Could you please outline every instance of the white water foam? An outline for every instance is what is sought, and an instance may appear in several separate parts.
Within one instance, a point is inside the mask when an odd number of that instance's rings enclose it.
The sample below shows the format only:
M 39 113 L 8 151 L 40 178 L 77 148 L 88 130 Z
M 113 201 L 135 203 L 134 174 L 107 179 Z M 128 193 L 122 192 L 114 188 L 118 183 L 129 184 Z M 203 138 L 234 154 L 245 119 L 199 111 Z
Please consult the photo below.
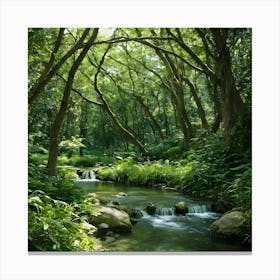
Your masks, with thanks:
M 93 170 L 85 170 L 82 174 L 81 179 L 77 180 L 79 181 L 90 182 L 95 181 L 99 181 L 97 178 L 96 180 L 96 176 Z
M 156 215 L 161 216 L 175 216 L 175 209 L 172 207 L 164 207 L 160 208 L 157 208 L 155 212 Z

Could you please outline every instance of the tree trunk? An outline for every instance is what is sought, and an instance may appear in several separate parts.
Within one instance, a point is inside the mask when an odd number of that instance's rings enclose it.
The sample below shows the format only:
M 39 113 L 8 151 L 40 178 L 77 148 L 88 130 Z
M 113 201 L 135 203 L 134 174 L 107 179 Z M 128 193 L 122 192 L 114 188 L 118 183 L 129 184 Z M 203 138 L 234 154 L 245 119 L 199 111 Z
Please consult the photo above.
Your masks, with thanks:
M 164 135 L 163 134 L 160 126 L 155 118 L 150 111 L 148 107 L 144 102 L 142 97 L 135 94 L 134 95 L 134 96 L 140 104 L 151 121 L 152 122 L 149 122 L 152 129 L 155 135 L 155 131 L 157 131 L 161 139 L 164 139 Z
M 188 117 L 187 112 L 185 106 L 184 95 L 184 91 L 182 87 L 182 84 L 180 80 L 180 76 L 177 69 L 174 64 L 170 57 L 167 54 L 163 55 L 159 50 L 155 50 L 157 54 L 162 61 L 166 67 L 170 75 L 170 80 L 172 91 L 171 89 L 171 94 L 173 95 L 177 119 L 179 123 L 182 132 L 184 136 L 184 144 L 187 148 L 189 140 L 193 135 L 193 130 L 192 125 Z
M 223 111 L 224 133 L 226 141 L 230 141 L 230 132 L 233 127 L 238 119 L 240 117 L 245 114 L 246 109 L 237 90 L 231 66 L 231 58 L 229 49 L 227 45 L 228 29 L 223 29 L 216 28 L 211 30 L 212 32 L 218 56 L 216 61 L 219 72 L 220 80 L 221 91 L 223 95 Z
M 61 43 L 62 38 L 61 31 L 60 32 L 58 38 L 56 42 L 54 51 L 52 52 L 50 60 L 48 64 L 48 65 L 40 76 L 31 88 L 29 89 L 28 94 L 29 98 L 28 101 L 28 105 L 32 105 L 39 95 L 43 90 L 46 85 L 51 79 L 54 76 L 67 60 L 69 58 L 80 48 L 84 40 L 88 34 L 90 30 L 88 27 L 83 33 L 81 37 L 73 47 L 54 65 L 53 64 L 54 60 L 54 56 L 58 49 Z
M 79 130 L 80 138 L 82 138 L 84 143 L 83 143 L 84 145 L 86 141 L 87 143 L 87 133 L 88 135 L 87 122 L 88 108 L 88 104 L 86 101 L 82 100 L 81 105 L 81 112 L 79 126 Z M 83 154 L 84 147 L 80 147 L 79 152 L 80 156 L 84 155 Z
M 209 126 L 206 117 L 205 112 L 202 106 L 202 104 L 199 97 L 198 96 L 196 90 L 194 86 L 189 79 L 185 78 L 183 79 L 186 81 L 190 88 L 190 91 L 193 97 L 197 107 L 199 116 L 201 120 L 202 125 L 207 131 L 209 128 Z
M 121 125 L 121 124 L 118 120 L 113 112 L 104 98 L 103 96 L 102 102 L 103 100 L 104 104 L 103 108 L 110 118 L 120 131 L 124 137 L 127 141 L 132 143 L 134 146 L 138 148 L 141 154 L 146 155 L 147 153 L 146 149 L 144 147 L 138 140 L 134 135 Z
M 175 95 L 175 99 L 179 121 L 184 137 L 184 143 L 187 148 L 189 140 L 192 136 L 193 138 L 193 128 L 188 116 L 185 106 L 184 93 L 183 89 L 182 84 L 176 84 L 175 86 L 177 89 Z
M 101 70 L 102 64 L 104 63 L 105 57 L 107 53 L 109 50 L 110 46 L 109 46 L 103 55 L 103 56 L 100 62 L 96 73 L 94 77 L 94 88 L 95 90 L 98 94 L 103 104 L 102 108 L 103 108 L 105 112 L 106 112 L 113 122 L 115 124 L 122 134 L 127 141 L 132 143 L 135 147 L 137 147 L 141 154 L 146 155 L 147 155 L 147 151 L 137 138 L 120 123 L 107 102 L 103 94 L 98 87 L 98 76 Z
M 213 123 L 211 126 L 211 132 L 216 133 L 219 128 L 223 118 L 222 115 L 222 106 L 219 93 L 218 91 L 218 87 L 216 83 L 212 81 L 212 84 L 211 82 L 211 78 L 210 81 L 208 76 L 206 76 L 206 79 L 208 91 L 209 96 L 213 102 L 214 118 L 215 118 Z
M 50 134 L 49 155 L 47 167 L 48 169 L 48 174 L 54 177 L 57 163 L 58 150 L 58 146 L 60 141 L 60 133 L 65 115 L 66 113 L 70 95 L 75 75 L 79 67 L 90 48 L 96 37 L 98 33 L 98 29 L 94 29 L 92 36 L 90 38 L 76 60 L 74 62 L 69 72 L 67 82 L 65 87 L 63 96 L 59 111 L 58 112 L 51 128 Z

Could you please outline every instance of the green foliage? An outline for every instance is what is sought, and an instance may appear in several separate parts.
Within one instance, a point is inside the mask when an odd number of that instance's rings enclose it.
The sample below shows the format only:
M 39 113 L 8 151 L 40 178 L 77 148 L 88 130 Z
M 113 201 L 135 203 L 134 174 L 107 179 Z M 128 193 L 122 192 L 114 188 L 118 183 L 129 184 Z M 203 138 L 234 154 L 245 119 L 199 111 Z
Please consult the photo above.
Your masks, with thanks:
M 210 137 L 209 135 L 203 136 L 202 134 L 201 138 L 194 140 L 191 148 L 185 152 L 185 159 L 175 161 L 161 160 L 141 163 L 137 163 L 131 159 L 121 160 L 111 167 L 105 167 L 99 168 L 98 173 L 99 178 L 106 180 L 110 180 L 124 183 L 140 185 L 151 187 L 156 186 L 166 186 L 175 187 L 191 195 L 211 198 L 218 203 L 222 203 L 229 210 L 235 207 L 241 207 L 245 210 L 251 209 L 251 166 L 250 157 L 246 156 L 246 152 L 242 153 L 232 154 L 230 147 L 225 147 L 222 140 L 217 136 Z
M 76 155 L 70 158 L 64 155 L 63 154 L 58 157 L 58 165 L 62 166 L 69 165 L 67 166 L 82 167 L 93 167 L 96 165 L 111 164 L 116 162 L 116 157 L 112 155 L 105 154 L 102 152 L 98 150 L 85 150 L 85 155 L 80 156 Z
M 28 197 L 28 245 L 29 251 L 95 251 L 99 249 L 100 245 L 99 241 L 86 233 L 82 227 L 82 223 L 85 219 L 80 214 L 87 207 L 84 205 L 70 204 L 63 201 L 54 199 L 42 191 L 32 191 Z M 76 210 L 80 208 L 80 212 Z M 97 211 L 93 213 L 97 215 Z
M 180 28 L 176 30 L 163 28 L 115 28 L 113 36 L 124 38 L 111 48 L 99 74 L 98 85 L 116 120 L 139 140 L 148 151 L 148 157 L 138 155 L 135 148 L 119 130 L 102 106 L 97 106 L 82 99 L 75 91 L 71 92 L 67 108 L 67 114 L 60 132 L 61 142 L 56 176 L 47 176 L 47 163 L 51 128 L 62 101 L 65 83 L 61 77 L 67 78 L 74 61 L 71 57 L 77 57 L 81 47 L 59 68 L 59 74 L 52 77 L 29 108 L 28 125 L 28 169 L 30 196 L 30 223 L 34 218 L 34 226 L 30 225 L 30 244 L 33 249 L 56 250 L 77 250 L 82 242 L 79 236 L 80 218 L 74 219 L 71 213 L 87 215 L 90 211 L 95 211 L 86 204 L 97 199 L 88 197 L 85 203 L 83 190 L 75 188 L 76 171 L 62 166 L 87 167 L 99 167 L 98 175 L 101 179 L 146 186 L 167 186 L 174 187 L 195 196 L 205 196 L 223 204 L 226 208 L 241 207 L 248 215 L 248 226 L 250 221 L 251 198 L 251 46 L 252 30 L 245 28 L 220 30 L 226 37 L 226 43 L 230 50 L 231 63 L 227 64 L 235 79 L 232 86 L 237 88 L 248 112 L 239 118 L 233 115 L 234 125 L 230 132 L 230 140 L 225 142 L 223 138 L 223 122 L 216 134 L 211 134 L 201 123 L 201 114 L 204 109 L 206 121 L 211 124 L 221 112 L 221 122 L 229 110 L 221 110 L 225 107 L 221 84 L 216 84 L 209 73 L 214 73 L 215 77 L 220 77 L 218 50 L 211 29 Z M 31 89 L 42 74 L 51 57 L 59 32 L 58 28 L 29 28 L 28 33 L 28 82 Z M 74 79 L 73 88 L 81 92 L 83 96 L 93 101 L 101 102 L 92 92 L 93 76 L 107 45 L 99 42 L 82 62 Z M 82 28 L 65 28 L 62 43 L 55 54 L 53 64 L 57 63 L 74 45 L 85 30 Z M 197 101 L 184 80 L 186 76 L 194 86 L 203 110 L 199 110 Z M 199 59 L 211 70 L 204 73 L 194 70 L 189 64 L 200 66 Z M 184 126 L 193 128 L 192 139 L 183 138 Z M 151 46 L 142 44 L 137 38 L 142 36 L 155 36 L 149 40 Z M 177 55 L 167 55 L 151 45 L 160 47 Z M 68 230 L 72 233 L 68 241 L 64 239 Z M 104 41 L 104 35 L 98 34 L 97 41 Z M 72 240 L 72 236 L 77 236 L 77 242 Z M 189 60 L 187 64 L 181 58 Z M 189 48 L 195 56 L 190 55 Z M 36 236 L 41 239 L 36 241 Z
M 175 160 L 181 158 L 182 158 L 182 152 L 184 152 L 184 149 L 182 145 L 183 140 L 183 136 L 180 134 L 176 134 L 174 135 L 168 139 L 167 139 L 156 145 L 151 146 L 149 150 L 149 152 L 150 156 L 154 159 L 164 159 Z
M 98 176 L 103 179 L 108 180 L 112 180 L 124 183 L 134 184 L 138 185 L 142 185 L 152 187 L 159 184 L 166 185 L 175 185 L 180 183 L 184 174 L 192 169 L 191 164 L 184 166 L 177 164 L 171 165 L 168 160 L 162 161 L 162 160 L 151 162 L 140 163 L 136 163 L 132 160 L 126 159 L 113 166 L 112 168 L 106 167 L 100 168 L 98 171 Z
M 244 165 L 238 166 L 238 171 L 240 171 L 236 174 L 236 178 L 233 182 L 229 187 L 228 189 L 228 193 L 230 193 L 231 198 L 235 203 L 235 205 L 239 205 L 243 207 L 243 210 L 250 210 L 252 205 L 252 188 L 251 181 L 252 173 L 251 168 L 249 164 Z
M 75 187 L 74 182 L 76 175 L 75 170 L 63 168 L 58 169 L 58 174 L 52 178 L 43 173 L 44 169 L 32 168 L 29 165 L 28 204 L 28 230 L 29 250 L 34 251 L 95 251 L 100 249 L 100 242 L 88 234 L 83 227 L 83 223 L 87 221 L 87 215 L 98 215 L 98 211 L 95 207 L 95 201 L 91 200 L 92 195 L 86 195 L 84 191 L 80 188 Z
M 71 139 L 64 140 L 60 142 L 59 146 L 61 149 L 63 151 L 67 153 L 67 157 L 70 158 L 73 154 L 73 153 L 78 151 L 81 148 L 86 146 L 82 143 L 83 139 L 77 136 L 71 136 Z
M 69 158 L 68 164 L 73 166 L 82 167 L 93 167 L 94 165 L 101 164 L 110 164 L 115 162 L 115 160 L 112 156 L 102 155 L 86 155 L 84 156 L 75 156 L 70 159 Z
M 57 176 L 48 176 L 39 170 L 34 167 L 35 174 L 29 174 L 28 184 L 28 188 L 33 191 L 40 190 L 48 194 L 53 198 L 58 200 L 62 200 L 70 203 L 74 201 L 80 201 L 83 197 L 84 193 L 82 189 L 75 187 L 74 182 L 77 178 L 75 170 L 59 168 Z

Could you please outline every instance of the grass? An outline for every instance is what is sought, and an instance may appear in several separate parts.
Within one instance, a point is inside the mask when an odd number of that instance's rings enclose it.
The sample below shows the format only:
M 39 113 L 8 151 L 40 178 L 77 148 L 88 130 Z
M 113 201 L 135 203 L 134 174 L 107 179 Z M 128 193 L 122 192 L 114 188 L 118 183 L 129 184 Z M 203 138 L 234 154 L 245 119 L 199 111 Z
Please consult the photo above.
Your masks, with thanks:
M 223 205 L 224 210 L 229 210 L 235 207 L 240 207 L 245 211 L 251 211 L 251 166 L 250 162 L 244 162 L 243 158 L 238 155 L 234 156 L 227 156 L 227 150 L 223 155 L 220 151 L 220 157 L 216 151 L 207 151 L 214 146 L 205 147 L 197 154 L 190 152 L 185 159 L 176 161 L 160 160 L 140 163 L 130 159 L 120 160 L 112 166 L 104 166 L 99 168 L 97 175 L 99 179 L 141 186 L 154 187 L 160 187 L 164 186 L 176 188 L 178 190 L 183 191 L 193 196 L 202 197 L 207 197 Z
M 96 165 L 104 165 L 112 164 L 116 162 L 116 158 L 113 156 L 108 155 L 100 153 L 101 152 L 97 152 L 94 154 L 81 156 L 75 155 L 69 158 L 64 154 L 58 156 L 58 163 L 57 161 L 58 166 L 64 166 L 68 165 L 78 167 L 93 167 Z M 33 163 L 39 165 L 47 165 L 48 158 L 46 154 L 35 154 L 37 153 L 29 155 L 29 163 Z

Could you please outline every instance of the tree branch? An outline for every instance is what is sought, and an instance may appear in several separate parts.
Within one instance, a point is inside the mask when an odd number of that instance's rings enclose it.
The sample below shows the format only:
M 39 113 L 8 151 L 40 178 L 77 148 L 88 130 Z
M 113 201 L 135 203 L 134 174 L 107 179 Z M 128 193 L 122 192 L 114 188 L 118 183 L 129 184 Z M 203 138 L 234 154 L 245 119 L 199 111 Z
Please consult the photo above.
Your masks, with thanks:
M 170 29 L 168 29 L 168 32 L 181 47 L 189 54 L 198 65 L 204 70 L 201 71 L 205 73 L 208 75 L 213 79 L 217 81 L 218 79 L 218 78 L 212 70 L 191 50 L 184 42 L 180 31 L 179 28 L 176 28 L 177 36 L 176 36 L 172 33 Z
M 30 105 L 35 101 L 40 93 L 44 88 L 46 85 L 62 66 L 66 61 L 66 60 L 74 54 L 78 49 L 82 47 L 84 39 L 86 38 L 90 30 L 88 27 L 83 33 L 81 37 L 75 45 L 48 71 L 44 75 L 40 75 L 40 76 L 34 84 L 29 90 L 28 94 L 29 98 L 28 103 Z
M 102 107 L 105 104 L 100 103 L 96 101 L 91 100 L 84 96 L 82 92 L 79 90 L 73 87 L 72 88 L 71 90 L 76 93 L 84 100 L 89 103 Z M 67 82 L 67 81 L 61 74 L 57 73 L 57 76 L 61 78 L 66 84 Z

